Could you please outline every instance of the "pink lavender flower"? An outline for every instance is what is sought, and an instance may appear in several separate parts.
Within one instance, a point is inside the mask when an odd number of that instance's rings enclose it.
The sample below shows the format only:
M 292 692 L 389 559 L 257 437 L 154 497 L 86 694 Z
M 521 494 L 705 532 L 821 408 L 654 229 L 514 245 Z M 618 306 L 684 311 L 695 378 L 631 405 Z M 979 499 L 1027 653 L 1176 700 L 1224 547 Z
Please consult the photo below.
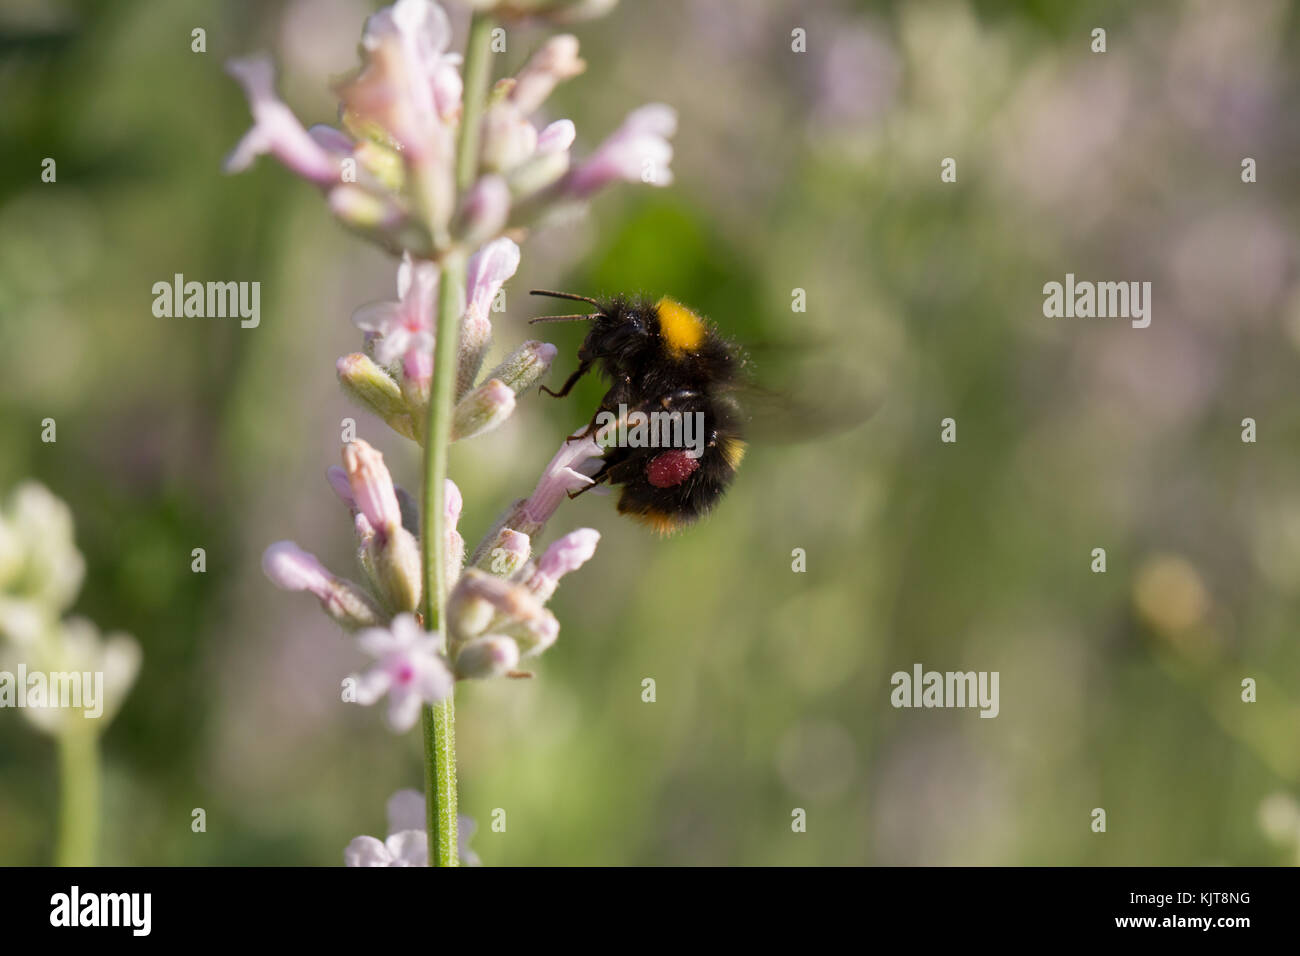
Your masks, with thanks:
M 373 346 L 376 360 L 383 365 L 389 365 L 412 354 L 427 358 L 432 352 L 434 342 L 433 315 L 439 275 L 437 266 L 433 262 L 413 260 L 409 252 L 404 254 L 397 276 L 398 301 L 373 303 L 357 310 L 353 316 L 353 323 L 366 333 Z
M 363 441 L 358 439 L 343 446 L 343 460 L 352 496 L 358 511 L 356 522 L 363 549 L 363 561 L 388 610 L 394 613 L 415 610 L 424 586 L 419 546 L 414 535 L 403 526 L 401 508 L 394 484 L 380 453 Z
M 538 137 L 537 144 L 537 153 L 557 153 L 569 150 L 576 137 L 576 128 L 573 122 L 567 119 L 561 119 L 550 124 L 542 130 Z
M 594 529 L 582 528 L 569 533 L 552 543 L 543 554 L 536 567 L 525 579 L 526 586 L 541 601 L 545 602 L 553 595 L 562 577 L 578 569 L 593 557 L 601 534 Z
M 446 586 L 449 591 L 454 585 L 461 572 L 465 556 L 465 541 L 457 529 L 463 505 L 462 495 L 456 484 L 450 479 L 446 479 L 444 497 L 446 521 L 446 529 L 444 558 L 446 573 Z
M 314 555 L 307 552 L 292 541 L 280 541 L 269 546 L 264 553 L 262 563 L 264 573 L 279 588 L 291 591 L 305 591 L 317 597 L 326 613 L 342 625 L 350 629 L 377 625 L 380 621 L 380 615 L 372 600 L 360 587 L 329 572 Z
M 511 196 L 508 182 L 500 175 L 488 174 L 479 178 L 463 197 L 458 217 L 458 232 L 463 242 L 471 246 L 484 242 L 499 234 L 506 225 L 509 217 Z
M 225 161 L 225 171 L 234 173 L 247 169 L 258 155 L 270 154 L 295 173 L 322 186 L 336 183 L 339 178 L 339 162 L 320 142 L 305 130 L 289 108 L 274 93 L 274 67 L 266 56 L 229 61 L 227 71 L 244 87 L 254 119 L 254 126 L 241 140 Z
M 443 701 L 452 691 L 454 676 L 440 652 L 442 641 L 441 635 L 424 631 L 412 614 L 401 614 L 394 619 L 388 629 L 371 628 L 358 634 L 358 642 L 362 649 L 377 659 L 376 665 L 362 675 L 354 675 L 357 702 L 368 707 L 385 695 L 389 697 L 388 723 L 395 732 L 405 732 L 415 725 L 422 705 Z
M 359 75 L 342 89 L 346 103 L 363 117 L 376 121 L 393 137 L 407 155 L 419 158 L 440 147 L 439 141 L 451 135 L 448 125 L 459 117 L 462 86 L 458 70 L 459 56 L 446 52 L 451 40 L 451 29 L 446 14 L 439 5 L 428 0 L 398 0 L 392 6 L 381 9 L 367 20 L 361 43 L 368 62 Z
M 327 469 L 326 474 L 327 480 L 341 501 L 352 511 L 357 511 L 356 501 L 352 495 L 350 482 L 346 471 L 338 465 L 333 465 Z
M 586 65 L 579 55 L 579 41 L 575 36 L 567 34 L 552 36 L 537 50 L 517 75 L 509 94 L 510 101 L 523 114 L 528 115 L 538 110 L 560 82 L 577 76 L 584 72 Z
M 489 314 L 492 304 L 504 282 L 514 275 L 520 262 L 520 251 L 518 245 L 508 238 L 499 238 L 483 246 L 470 260 L 467 267 L 467 307 L 462 318 L 459 348 L 456 394 L 459 400 L 472 388 L 491 340 L 491 325 Z
M 649 104 L 632 112 L 612 135 L 602 143 L 590 157 L 574 168 L 565 181 L 567 192 L 578 198 L 588 197 L 606 185 L 621 180 L 665 186 L 673 181 L 669 166 L 673 153 L 669 138 L 675 133 L 677 122 L 676 111 L 663 104 Z
M 564 443 L 548 465 L 531 496 L 517 506 L 504 525 L 533 537 L 539 532 L 569 492 L 580 490 L 592 484 L 592 479 L 581 470 L 603 454 L 603 450 L 593 438 L 585 436 Z
M 501 287 L 517 271 L 520 261 L 520 251 L 518 245 L 508 238 L 499 238 L 485 245 L 470 259 L 467 269 L 467 293 L 468 303 L 465 316 L 466 323 L 487 322 L 489 310 Z
M 382 534 L 387 534 L 401 526 L 401 512 L 392 478 L 384 463 L 382 454 L 360 438 L 343 445 L 343 461 L 351 492 L 357 508 L 367 519 L 371 526 Z

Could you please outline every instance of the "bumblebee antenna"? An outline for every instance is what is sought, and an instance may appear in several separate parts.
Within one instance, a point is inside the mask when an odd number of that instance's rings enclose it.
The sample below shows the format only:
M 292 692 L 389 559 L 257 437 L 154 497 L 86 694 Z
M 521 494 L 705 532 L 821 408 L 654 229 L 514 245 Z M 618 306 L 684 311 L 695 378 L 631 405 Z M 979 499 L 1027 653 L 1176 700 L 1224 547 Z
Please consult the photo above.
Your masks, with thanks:
M 595 299 L 577 294 L 546 290 L 535 289 L 530 291 L 530 294 L 570 300 L 586 302 L 600 309 L 602 304 Z
M 555 322 L 579 321 L 590 320 L 596 317 L 595 315 L 583 314 L 571 314 L 569 315 L 547 316 L 536 317 L 529 320 L 529 324 Z

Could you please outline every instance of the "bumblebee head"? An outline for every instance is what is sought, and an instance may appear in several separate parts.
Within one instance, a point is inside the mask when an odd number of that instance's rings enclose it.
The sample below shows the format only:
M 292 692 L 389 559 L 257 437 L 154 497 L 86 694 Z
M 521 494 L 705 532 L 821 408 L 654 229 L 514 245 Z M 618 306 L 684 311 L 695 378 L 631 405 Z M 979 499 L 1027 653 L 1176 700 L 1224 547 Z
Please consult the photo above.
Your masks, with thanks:
M 568 315 L 537 317 L 529 322 L 590 321 L 591 325 L 584 348 L 594 356 L 608 356 L 615 355 L 630 358 L 642 352 L 653 349 L 660 330 L 655 306 L 641 301 L 633 301 L 620 297 L 605 303 L 584 296 L 543 290 L 531 290 L 531 294 L 587 302 L 593 306 L 594 312 Z
M 600 355 L 637 353 L 661 348 L 668 359 L 680 361 L 697 352 L 709 337 L 704 320 L 689 309 L 672 299 L 664 297 L 655 302 L 618 298 L 606 303 L 588 297 L 544 290 L 532 290 L 531 294 L 587 302 L 595 308 L 594 313 L 538 317 L 531 322 L 576 321 L 592 321 L 588 339 L 594 353 Z

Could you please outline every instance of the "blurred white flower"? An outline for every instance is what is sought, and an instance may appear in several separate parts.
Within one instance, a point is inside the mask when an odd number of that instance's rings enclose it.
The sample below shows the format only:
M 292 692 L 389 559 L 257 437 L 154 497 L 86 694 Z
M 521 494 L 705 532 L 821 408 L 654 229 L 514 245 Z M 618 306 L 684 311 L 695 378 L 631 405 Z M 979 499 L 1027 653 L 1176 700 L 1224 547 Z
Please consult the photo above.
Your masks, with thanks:
M 82 729 L 83 724 L 91 724 L 93 730 L 102 731 L 116 714 L 139 673 L 142 657 L 139 644 L 128 635 L 116 633 L 101 637 L 97 627 L 88 619 L 73 617 L 58 625 L 56 639 L 48 646 L 25 657 L 27 671 L 44 670 L 48 674 L 93 675 L 93 685 L 100 696 L 98 700 L 83 699 L 83 707 L 63 706 L 52 692 L 43 706 L 26 706 L 20 711 L 36 728 L 53 735 L 71 729 Z M 88 722 L 83 713 L 98 718 Z M 82 693 L 87 694 L 91 690 L 83 685 Z
M 75 599 L 84 578 L 84 560 L 75 545 L 71 512 L 67 505 L 38 483 L 28 482 L 17 487 L 0 513 L 0 636 L 20 645 L 29 645 L 39 640 Z

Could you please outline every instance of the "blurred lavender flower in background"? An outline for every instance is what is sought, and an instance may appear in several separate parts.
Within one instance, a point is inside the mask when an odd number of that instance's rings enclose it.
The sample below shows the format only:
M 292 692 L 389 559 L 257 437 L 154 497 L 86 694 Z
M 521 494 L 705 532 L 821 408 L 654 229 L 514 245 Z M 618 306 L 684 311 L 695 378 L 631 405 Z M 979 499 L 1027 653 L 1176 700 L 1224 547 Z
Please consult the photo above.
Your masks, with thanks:
M 413 789 L 403 789 L 392 795 L 387 804 L 388 836 L 384 842 L 369 836 L 361 836 L 352 840 L 344 851 L 344 862 L 347 867 L 428 866 L 428 836 L 425 830 L 426 803 L 423 794 Z M 462 814 L 459 818 L 459 854 L 462 865 L 479 866 L 481 861 L 468 845 L 476 829 L 475 820 Z

